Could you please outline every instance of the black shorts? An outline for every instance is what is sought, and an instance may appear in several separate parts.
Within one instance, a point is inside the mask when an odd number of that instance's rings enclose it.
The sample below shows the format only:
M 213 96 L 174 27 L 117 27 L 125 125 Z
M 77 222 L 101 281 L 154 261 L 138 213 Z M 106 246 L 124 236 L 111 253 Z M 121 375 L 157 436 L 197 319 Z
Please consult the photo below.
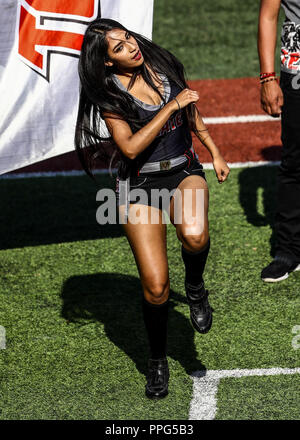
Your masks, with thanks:
M 154 197 L 152 190 L 154 189 L 161 190 L 165 189 L 169 191 L 164 194 L 169 192 L 168 203 L 170 203 L 171 198 L 179 184 L 189 175 L 197 175 L 205 179 L 205 175 L 202 164 L 199 161 L 196 155 L 189 153 L 186 162 L 175 167 L 170 170 L 165 170 L 148 173 L 143 173 L 137 176 L 130 176 L 130 184 L 129 203 L 132 204 L 138 203 L 156 207 L 162 210 L 162 197 Z M 117 205 L 120 206 L 119 193 L 119 177 L 117 177 L 116 184 L 116 195 Z M 145 193 L 143 197 L 138 196 L 139 191 L 132 191 L 135 190 L 139 190 L 141 189 L 145 191 L 147 196 L 145 200 Z

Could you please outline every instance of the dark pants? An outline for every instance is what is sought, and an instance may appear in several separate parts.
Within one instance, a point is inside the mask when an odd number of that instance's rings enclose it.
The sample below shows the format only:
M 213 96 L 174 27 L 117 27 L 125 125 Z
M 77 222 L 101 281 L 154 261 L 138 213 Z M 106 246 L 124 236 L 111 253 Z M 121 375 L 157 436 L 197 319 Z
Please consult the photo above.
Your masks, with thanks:
M 275 223 L 275 227 L 277 240 L 276 251 L 276 256 L 285 256 L 300 263 L 300 75 L 297 79 L 296 85 L 298 89 L 295 88 L 295 76 L 282 71 L 280 83 L 284 96 L 284 104 L 282 112 L 282 135 L 281 137 L 283 145 L 282 154 L 282 161 L 278 173 L 278 202 Z M 294 89 L 292 81 L 294 78 Z

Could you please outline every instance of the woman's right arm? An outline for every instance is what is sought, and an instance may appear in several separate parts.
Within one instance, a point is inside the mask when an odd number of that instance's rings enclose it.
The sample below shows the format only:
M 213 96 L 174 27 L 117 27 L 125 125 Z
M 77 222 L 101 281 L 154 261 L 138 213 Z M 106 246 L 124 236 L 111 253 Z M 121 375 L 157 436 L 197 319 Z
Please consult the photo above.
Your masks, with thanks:
M 129 125 L 125 120 L 121 119 L 116 115 L 106 115 L 104 118 L 108 129 L 115 142 L 125 156 L 126 156 L 130 159 L 134 159 L 151 144 L 159 133 L 161 129 L 166 123 L 173 113 L 178 110 L 178 105 L 176 101 L 172 100 L 162 108 L 162 109 L 151 121 L 138 131 L 133 134 Z M 181 108 L 185 107 L 192 102 L 197 102 L 199 98 L 198 93 L 189 89 L 185 89 L 178 94 L 176 98 Z

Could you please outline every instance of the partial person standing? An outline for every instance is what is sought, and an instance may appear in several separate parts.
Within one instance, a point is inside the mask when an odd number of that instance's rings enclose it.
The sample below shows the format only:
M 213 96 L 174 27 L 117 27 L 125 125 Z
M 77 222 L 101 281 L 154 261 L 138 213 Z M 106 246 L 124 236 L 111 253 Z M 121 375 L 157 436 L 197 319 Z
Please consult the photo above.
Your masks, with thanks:
M 261 279 L 266 282 L 277 282 L 286 279 L 291 272 L 300 270 L 300 0 L 261 0 L 258 31 L 258 50 L 260 62 L 261 100 L 262 107 L 266 113 L 274 117 L 281 116 L 282 132 L 282 158 L 278 173 L 277 209 L 275 218 L 276 248 L 275 259 L 261 271 Z M 275 55 L 278 21 L 280 6 L 284 8 L 285 18 L 281 32 L 281 64 L 280 85 L 278 84 L 275 71 Z

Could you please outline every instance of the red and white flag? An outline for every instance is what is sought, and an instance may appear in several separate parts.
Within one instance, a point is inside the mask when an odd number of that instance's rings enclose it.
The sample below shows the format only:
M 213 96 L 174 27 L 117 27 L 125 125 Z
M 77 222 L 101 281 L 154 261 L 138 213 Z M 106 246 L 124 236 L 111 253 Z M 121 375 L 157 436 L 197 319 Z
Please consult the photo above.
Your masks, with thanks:
M 100 16 L 104 18 L 113 18 L 132 30 L 151 38 L 153 15 L 153 0 L 1 0 L 0 29 L 0 174 L 8 172 L 54 156 L 74 150 L 74 132 L 77 113 L 79 82 L 77 71 L 78 60 L 84 32 L 89 22 Z

